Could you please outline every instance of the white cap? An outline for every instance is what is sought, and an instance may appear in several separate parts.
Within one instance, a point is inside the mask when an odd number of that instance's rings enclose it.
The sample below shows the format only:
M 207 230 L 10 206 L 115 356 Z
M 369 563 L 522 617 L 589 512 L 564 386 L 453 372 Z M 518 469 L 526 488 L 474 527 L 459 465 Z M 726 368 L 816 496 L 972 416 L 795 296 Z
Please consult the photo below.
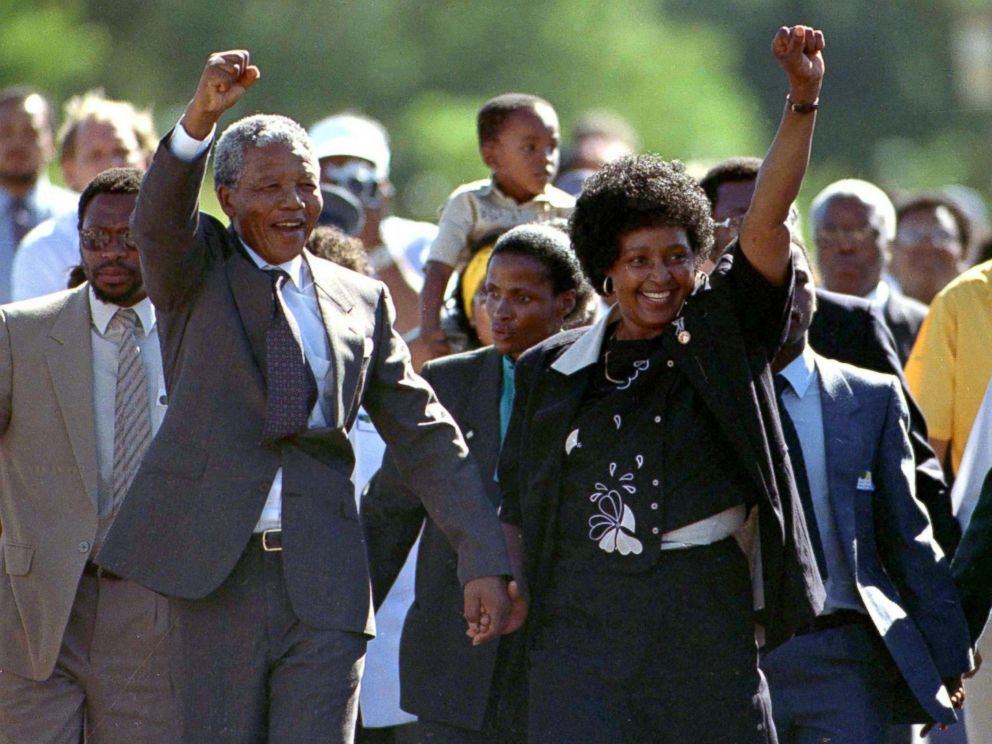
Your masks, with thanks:
M 385 180 L 389 176 L 390 156 L 388 137 L 385 129 L 378 122 L 362 116 L 353 114 L 340 114 L 323 119 L 310 128 L 309 132 L 317 159 L 334 156 L 343 156 L 360 158 L 372 163 L 377 180 Z

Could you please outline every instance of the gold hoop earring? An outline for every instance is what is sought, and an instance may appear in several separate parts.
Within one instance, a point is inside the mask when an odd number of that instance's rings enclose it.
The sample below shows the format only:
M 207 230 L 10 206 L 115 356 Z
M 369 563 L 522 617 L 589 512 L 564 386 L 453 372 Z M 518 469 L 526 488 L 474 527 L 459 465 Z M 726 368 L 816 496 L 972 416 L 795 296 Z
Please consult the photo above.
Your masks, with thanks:
M 607 296 L 614 293 L 614 289 L 613 283 L 611 277 L 607 275 L 603 280 L 602 289 L 603 296 Z

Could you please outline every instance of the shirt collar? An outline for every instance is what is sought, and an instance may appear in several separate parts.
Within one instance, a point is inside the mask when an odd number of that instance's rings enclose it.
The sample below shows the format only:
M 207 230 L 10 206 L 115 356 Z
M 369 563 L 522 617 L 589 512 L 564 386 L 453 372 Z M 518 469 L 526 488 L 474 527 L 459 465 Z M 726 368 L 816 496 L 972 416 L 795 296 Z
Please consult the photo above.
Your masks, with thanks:
M 574 206 L 574 199 L 569 195 L 559 190 L 551 184 L 547 184 L 542 192 L 536 195 L 530 200 L 521 204 L 503 192 L 496 184 L 495 179 L 491 177 L 488 183 L 482 186 L 480 190 L 480 195 L 494 194 L 500 199 L 514 206 L 525 206 L 540 203 L 548 203 L 552 206 L 569 207 Z M 569 197 L 564 204 L 559 202 L 563 201 L 558 198 L 559 194 Z
M 609 325 L 619 319 L 619 305 L 614 305 L 609 312 L 604 314 L 577 339 L 552 365 L 553 369 L 565 375 L 571 375 L 578 371 L 596 363 Z
M 785 378 L 798 398 L 803 398 L 816 377 L 815 354 L 807 342 L 802 353 L 777 374 Z
M 97 297 L 92 287 L 89 285 L 88 292 L 91 320 L 94 326 L 102 336 L 106 335 L 107 329 L 111 319 L 121 307 L 112 303 L 105 302 Z M 155 326 L 156 322 L 155 308 L 147 297 L 130 308 L 135 311 L 141 325 L 143 334 L 147 336 Z
M 887 303 L 892 292 L 892 290 L 888 283 L 882 278 L 874 289 L 864 297 L 874 305 L 881 307 Z
M 303 259 L 302 252 L 289 261 L 276 265 L 269 263 L 250 247 L 242 238 L 242 244 L 249 256 L 260 270 L 277 269 L 284 271 L 297 290 L 304 288 L 308 282 L 309 272 Z

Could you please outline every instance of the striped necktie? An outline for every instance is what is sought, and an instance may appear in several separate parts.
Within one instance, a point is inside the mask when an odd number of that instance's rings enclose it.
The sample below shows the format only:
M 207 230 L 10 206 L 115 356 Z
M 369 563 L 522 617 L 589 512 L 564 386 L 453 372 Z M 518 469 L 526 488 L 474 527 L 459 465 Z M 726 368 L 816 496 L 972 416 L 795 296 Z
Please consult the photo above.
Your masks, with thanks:
M 113 507 L 115 511 L 120 506 L 135 475 L 142 458 L 152 438 L 149 398 L 144 367 L 135 334 L 138 319 L 134 309 L 120 308 L 111 319 L 108 329 L 118 341 L 118 360 L 115 402 L 113 484 Z

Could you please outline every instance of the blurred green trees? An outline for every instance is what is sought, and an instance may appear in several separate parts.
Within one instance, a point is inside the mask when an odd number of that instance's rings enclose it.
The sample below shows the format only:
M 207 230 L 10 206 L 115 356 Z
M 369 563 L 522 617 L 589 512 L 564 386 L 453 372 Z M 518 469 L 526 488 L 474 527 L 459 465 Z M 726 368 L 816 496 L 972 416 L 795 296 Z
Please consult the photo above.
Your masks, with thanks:
M 288 114 L 306 124 L 345 108 L 359 109 L 382 120 L 393 136 L 394 178 L 400 193 L 398 212 L 429 218 L 455 184 L 486 175 L 475 145 L 474 113 L 485 98 L 511 89 L 547 96 L 561 113 L 566 143 L 571 122 L 585 109 L 611 109 L 629 119 L 641 134 L 643 149 L 689 160 L 712 160 L 735 153 L 762 154 L 777 122 L 786 90 L 768 48 L 776 26 L 800 20 L 822 26 L 828 34 L 827 78 L 807 194 L 830 178 L 857 174 L 891 186 L 935 186 L 953 179 L 987 190 L 989 164 L 983 148 L 986 112 L 968 111 L 956 102 L 950 54 L 955 17 L 954 0 L 886 0 L 882 2 L 826 3 L 809 0 L 617 0 L 608 3 L 558 0 L 419 0 L 240 0 L 141 2 L 137 0 L 0 0 L 0 85 L 32 81 L 60 100 L 86 87 L 103 86 L 110 95 L 153 106 L 162 130 L 174 124 L 210 50 L 246 46 L 264 77 L 233 115 L 269 110 Z

